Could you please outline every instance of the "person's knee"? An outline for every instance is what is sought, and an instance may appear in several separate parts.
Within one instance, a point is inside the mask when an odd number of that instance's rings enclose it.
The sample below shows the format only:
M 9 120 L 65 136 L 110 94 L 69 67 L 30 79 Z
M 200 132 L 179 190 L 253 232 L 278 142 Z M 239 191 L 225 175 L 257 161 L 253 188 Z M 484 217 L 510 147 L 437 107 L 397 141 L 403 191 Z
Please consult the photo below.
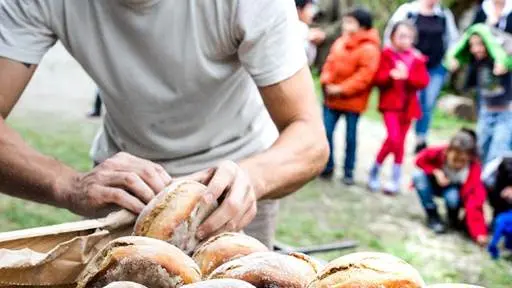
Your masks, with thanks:
M 429 183 L 427 182 L 429 181 L 428 177 L 424 171 L 419 169 L 413 172 L 413 176 L 412 176 L 414 187 L 419 191 L 425 190 L 428 186 Z
M 456 209 L 459 208 L 460 204 L 460 198 L 458 189 L 451 189 L 446 193 L 445 198 L 446 204 L 448 208 L 452 209 Z
M 389 137 L 389 142 L 391 150 L 394 154 L 398 154 L 400 152 L 401 140 L 399 135 L 394 135 Z

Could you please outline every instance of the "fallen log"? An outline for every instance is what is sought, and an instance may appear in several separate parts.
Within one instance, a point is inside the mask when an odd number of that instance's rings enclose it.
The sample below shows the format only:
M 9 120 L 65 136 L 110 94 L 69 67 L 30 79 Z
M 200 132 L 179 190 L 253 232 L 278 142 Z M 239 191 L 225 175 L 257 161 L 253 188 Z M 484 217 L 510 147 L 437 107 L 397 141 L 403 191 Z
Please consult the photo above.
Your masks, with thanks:
M 472 99 L 465 97 L 453 95 L 446 95 L 440 99 L 437 106 L 439 110 L 446 114 L 465 120 L 472 121 L 476 120 L 476 109 L 474 101 Z

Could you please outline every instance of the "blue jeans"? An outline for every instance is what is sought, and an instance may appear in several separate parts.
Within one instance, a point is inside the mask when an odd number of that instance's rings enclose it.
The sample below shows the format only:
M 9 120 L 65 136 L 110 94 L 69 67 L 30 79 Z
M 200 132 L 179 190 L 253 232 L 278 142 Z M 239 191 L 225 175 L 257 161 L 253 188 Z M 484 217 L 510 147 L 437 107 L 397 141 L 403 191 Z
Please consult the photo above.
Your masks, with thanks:
M 485 107 L 482 105 L 479 115 L 477 127 L 478 145 L 482 161 L 484 165 L 495 159 L 504 155 L 504 153 L 512 150 L 512 111 L 494 112 L 487 111 Z
M 355 167 L 357 138 L 357 126 L 360 115 L 359 113 L 333 110 L 325 106 L 324 107 L 323 112 L 324 122 L 330 149 L 330 153 L 328 162 L 325 168 L 324 172 L 330 172 L 334 170 L 334 139 L 333 141 L 335 127 L 339 119 L 344 114 L 346 118 L 346 139 L 345 160 L 344 169 L 345 177 L 353 177 L 353 171 Z
M 416 123 L 415 127 L 416 137 L 426 140 L 431 121 L 433 110 L 435 106 L 437 99 L 443 87 L 445 81 L 446 69 L 441 65 L 437 66 L 437 67 L 429 69 L 430 82 L 426 88 L 420 92 L 419 97 L 421 107 L 422 111 L 422 116 Z
M 458 209 L 460 206 L 460 202 L 461 202 L 459 194 L 460 187 L 455 185 L 444 188 L 436 187 L 435 181 L 424 172 L 421 170 L 416 170 L 413 175 L 413 180 L 414 186 L 417 192 L 420 199 L 421 203 L 426 211 L 438 210 L 434 200 L 434 196 L 443 197 L 446 203 L 447 209 Z

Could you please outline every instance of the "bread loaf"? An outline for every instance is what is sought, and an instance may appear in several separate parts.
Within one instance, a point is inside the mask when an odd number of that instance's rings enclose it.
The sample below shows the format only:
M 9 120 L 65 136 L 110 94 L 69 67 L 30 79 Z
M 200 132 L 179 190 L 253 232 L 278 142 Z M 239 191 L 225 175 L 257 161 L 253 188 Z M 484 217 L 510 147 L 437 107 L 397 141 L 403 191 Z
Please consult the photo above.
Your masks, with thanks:
M 80 276 L 78 283 L 77 288 L 101 288 L 113 282 L 122 281 L 131 281 L 152 288 L 173 288 L 197 282 L 201 280 L 201 274 L 198 267 L 192 259 L 177 248 L 170 244 L 160 240 L 142 237 L 131 236 L 129 237 L 123 237 L 110 242 L 94 256 Z
M 218 279 L 216 280 L 210 280 L 196 283 L 184 286 L 181 288 L 255 288 L 254 286 L 244 281 L 232 279 Z
M 213 237 L 201 245 L 199 247 L 195 252 L 192 258 L 199 266 L 204 277 L 206 277 L 218 267 L 227 262 L 257 252 L 268 252 L 268 248 L 258 240 L 247 235 L 239 233 L 224 233 Z
M 187 254 L 191 254 L 199 244 L 199 240 L 195 237 L 198 227 L 214 210 L 217 206 L 215 203 L 211 205 L 205 204 L 202 200 L 207 187 L 195 181 L 180 181 L 173 183 L 161 192 L 147 205 L 139 216 L 135 224 L 134 235 L 155 238 L 168 242 L 181 249 Z
M 414 268 L 404 261 L 391 255 L 382 253 L 364 252 L 346 255 L 331 262 L 319 273 L 314 281 L 309 286 L 309 288 L 351 288 L 355 287 L 362 288 L 424 288 L 426 286 L 420 275 Z
M 122 281 L 118 282 L 113 282 L 104 287 L 105 288 L 149 288 L 145 286 L 134 282 Z
M 261 252 L 248 255 L 226 263 L 217 268 L 209 277 L 211 279 L 239 279 L 250 283 L 257 288 L 279 287 L 296 288 L 305 288 L 310 281 L 314 278 L 318 270 L 315 262 L 305 255 L 295 253 L 288 255 L 284 255 L 272 252 Z

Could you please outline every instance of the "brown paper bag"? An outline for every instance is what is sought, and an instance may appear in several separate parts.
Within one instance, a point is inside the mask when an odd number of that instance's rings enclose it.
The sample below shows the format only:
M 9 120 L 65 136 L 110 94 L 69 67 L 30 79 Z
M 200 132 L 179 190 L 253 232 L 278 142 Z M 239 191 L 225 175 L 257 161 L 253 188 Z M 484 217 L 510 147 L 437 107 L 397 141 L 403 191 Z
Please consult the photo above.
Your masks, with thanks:
M 105 218 L 30 229 L 4 233 L 0 233 L 0 287 L 39 287 L 43 286 L 58 287 L 74 287 L 78 276 L 84 268 L 86 264 L 105 244 L 114 239 L 131 234 L 136 216 L 125 210 L 113 213 Z

